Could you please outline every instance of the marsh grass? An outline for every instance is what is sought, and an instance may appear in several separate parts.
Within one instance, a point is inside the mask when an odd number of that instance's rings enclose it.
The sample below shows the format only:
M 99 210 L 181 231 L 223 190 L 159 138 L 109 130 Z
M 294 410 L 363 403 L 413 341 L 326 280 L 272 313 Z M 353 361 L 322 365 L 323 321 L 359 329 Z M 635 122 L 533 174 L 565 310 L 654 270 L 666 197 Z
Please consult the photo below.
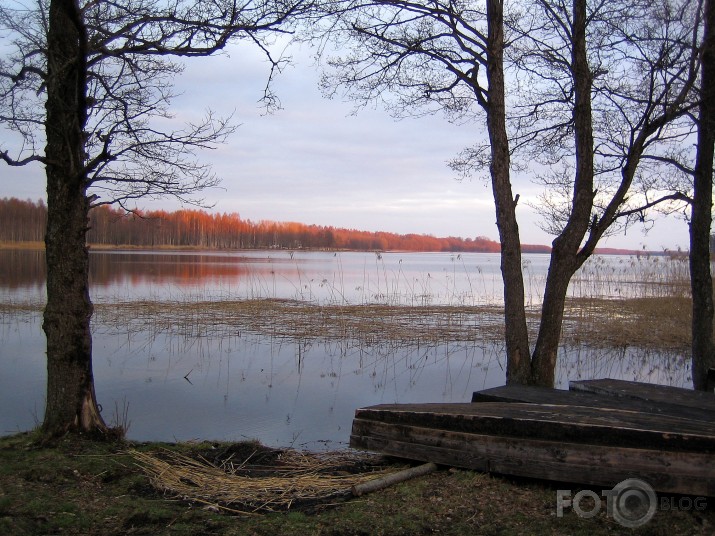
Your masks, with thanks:
M 503 308 L 495 306 L 396 306 L 382 305 L 322 306 L 293 301 L 277 300 L 248 300 L 212 302 L 126 302 L 109 305 L 97 305 L 95 312 L 95 323 L 101 326 L 120 326 L 128 332 L 145 332 L 178 336 L 185 339 L 237 337 L 245 331 L 273 338 L 303 341 L 325 341 L 348 340 L 364 344 L 391 343 L 398 345 L 421 345 L 477 341 L 487 344 L 499 343 L 503 338 Z M 629 299 L 569 298 L 566 304 L 562 338 L 565 345 L 585 344 L 596 347 L 612 347 L 635 346 L 686 351 L 690 343 L 691 302 L 688 297 L 634 298 Z M 527 321 L 532 337 L 536 335 L 540 313 L 539 308 L 530 308 L 527 313 Z
M 110 305 L 99 305 L 96 309 L 96 321 L 103 325 L 126 326 L 128 330 L 146 331 L 172 334 L 188 338 L 236 336 L 243 330 L 276 338 L 304 340 L 325 340 L 348 339 L 370 343 L 380 341 L 404 342 L 417 344 L 480 339 L 495 340 L 499 338 L 503 321 L 501 307 L 431 306 L 418 307 L 379 305 L 356 305 L 352 306 L 318 305 L 295 301 L 279 300 L 246 300 L 248 301 L 194 302 L 127 302 Z
M 619 257 L 615 262 L 611 259 L 600 256 L 592 257 L 572 279 L 569 291 L 570 297 L 613 299 L 638 298 L 660 298 L 685 297 L 690 296 L 689 263 L 687 255 L 640 255 Z
M 645 348 L 657 348 L 665 350 L 690 351 L 692 304 L 690 298 L 682 297 L 663 297 L 659 298 L 604 299 L 600 298 L 573 298 L 568 300 L 565 314 L 564 331 L 564 338 L 572 344 L 586 344 L 597 347 L 612 347 L 635 346 Z
M 376 256 L 374 270 L 380 275 L 377 282 L 366 273 L 365 293 L 357 304 L 347 304 L 340 280 L 316 283 L 331 286 L 331 297 L 325 304 L 312 301 L 314 282 L 300 278 L 296 292 L 306 299 L 220 298 L 195 292 L 145 300 L 122 301 L 118 298 L 95 304 L 94 327 L 100 331 L 124 330 L 128 333 L 166 334 L 187 339 L 237 337 L 244 331 L 275 338 L 302 341 L 324 341 L 347 340 L 363 344 L 392 343 L 398 345 L 440 344 L 468 341 L 492 344 L 503 340 L 503 306 L 490 304 L 475 305 L 469 297 L 479 293 L 480 286 L 486 287 L 483 274 L 470 275 L 460 256 L 454 256 L 452 270 L 439 292 L 451 296 L 449 305 L 433 305 L 429 297 L 438 283 L 436 276 L 411 282 L 399 268 L 396 274 L 387 271 L 382 260 Z M 615 263 L 596 256 L 573 278 L 564 313 L 563 344 L 602 347 L 638 346 L 686 352 L 690 344 L 691 305 L 687 256 L 647 256 L 619 258 Z M 22 320 L 41 311 L 43 304 L 38 301 L 0 300 L 0 324 Z M 527 320 L 531 334 L 535 336 L 540 316 L 540 303 L 527 301 Z M 452 281 L 463 271 L 469 278 L 468 291 L 459 291 Z M 541 283 L 525 266 L 529 286 L 538 287 Z M 271 285 L 263 281 L 264 289 L 257 289 L 254 296 L 259 296 Z

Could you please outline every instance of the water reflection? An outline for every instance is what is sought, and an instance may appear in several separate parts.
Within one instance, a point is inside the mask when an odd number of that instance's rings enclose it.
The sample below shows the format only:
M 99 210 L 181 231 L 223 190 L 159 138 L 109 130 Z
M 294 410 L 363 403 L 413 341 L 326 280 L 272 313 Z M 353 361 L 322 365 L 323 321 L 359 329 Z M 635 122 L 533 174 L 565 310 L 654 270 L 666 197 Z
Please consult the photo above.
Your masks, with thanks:
M 231 252 L 90 251 L 90 285 L 92 300 L 98 303 L 121 299 L 168 299 L 190 295 L 212 300 L 269 298 L 302 300 L 317 303 L 381 303 L 419 305 L 444 303 L 457 304 L 494 303 L 501 300 L 501 281 L 498 255 L 486 254 L 396 253 L 289 251 L 276 250 Z M 0 265 L 3 269 L 0 292 L 26 287 L 35 288 L 38 300 L 43 298 L 45 277 L 44 252 L 35 250 L 0 250 Z M 543 256 L 534 255 L 534 264 L 525 265 L 528 273 L 534 268 L 545 271 Z
M 229 252 L 159 251 L 90 251 L 90 288 L 92 300 L 97 303 L 121 300 L 168 300 L 179 296 L 207 300 L 274 298 L 303 300 L 315 303 L 380 303 L 394 305 L 485 305 L 502 303 L 502 285 L 499 254 L 397 253 L 294 251 L 272 250 Z M 683 279 L 681 272 L 688 264 L 677 259 L 595 256 L 574 277 L 570 290 L 572 296 L 609 297 L 646 296 L 664 286 L 663 279 Z M 44 299 L 45 266 L 43 250 L 0 250 L 0 296 L 23 288 L 25 294 L 34 293 L 36 299 Z M 547 255 L 527 254 L 522 257 L 527 306 L 540 303 L 549 260 Z
M 473 391 L 505 384 L 503 350 L 499 344 L 452 343 L 419 345 L 382 342 L 362 343 L 351 340 L 327 341 L 273 338 L 242 331 L 240 336 L 190 337 L 144 331 L 127 331 L 118 326 L 95 326 L 95 372 L 98 398 L 107 421 L 127 402 L 129 406 L 130 438 L 138 440 L 181 440 L 200 439 L 237 440 L 255 438 L 269 445 L 318 449 L 346 446 L 355 408 L 380 403 L 443 402 L 469 402 Z M 31 428 L 43 417 L 45 372 L 39 314 L 27 321 L 2 324 L 0 392 L 0 434 Z M 568 380 L 613 377 L 683 386 L 690 385 L 689 366 L 676 356 L 629 347 L 615 351 L 582 348 L 563 348 L 557 372 L 558 387 L 567 388 Z
M 45 254 L 44 250 L 26 250 L 0 249 L 0 290 L 5 289 L 9 289 L 14 290 L 26 288 L 33 288 L 39 290 L 45 286 L 46 276 Z
M 239 324 L 213 326 L 210 313 L 188 310 L 188 329 L 184 334 L 174 309 L 165 317 L 150 313 L 135 325 L 123 326 L 97 313 L 94 320 L 94 365 L 98 398 L 107 421 L 128 402 L 131 439 L 180 440 L 199 438 L 232 440 L 256 438 L 269 445 L 316 448 L 341 446 L 347 442 L 355 408 L 379 403 L 468 402 L 473 391 L 505 384 L 504 347 L 475 337 L 472 342 L 395 343 L 375 335 L 358 340 L 353 330 L 340 339 L 327 340 L 260 335 Z M 190 307 L 193 301 L 257 298 L 284 298 L 331 304 L 387 303 L 408 305 L 500 303 L 501 289 L 498 254 L 436 254 L 292 252 L 111 252 L 91 253 L 91 297 L 99 304 L 126 300 L 175 301 L 178 307 Z M 10 308 L 0 318 L 0 435 L 31 428 L 42 419 L 46 375 L 41 314 L 31 307 L 23 312 Z M 595 349 L 583 346 L 562 348 L 556 374 L 558 387 L 567 388 L 569 380 L 609 377 L 681 386 L 691 386 L 689 360 L 674 353 L 635 348 Z M 40 301 L 44 296 L 44 251 L 0 250 L 0 298 L 9 302 Z M 574 290 L 585 295 L 620 293 L 622 280 L 655 282 L 617 258 L 600 259 L 584 279 L 575 278 Z M 548 260 L 546 255 L 525 255 L 524 272 L 531 302 L 537 302 Z

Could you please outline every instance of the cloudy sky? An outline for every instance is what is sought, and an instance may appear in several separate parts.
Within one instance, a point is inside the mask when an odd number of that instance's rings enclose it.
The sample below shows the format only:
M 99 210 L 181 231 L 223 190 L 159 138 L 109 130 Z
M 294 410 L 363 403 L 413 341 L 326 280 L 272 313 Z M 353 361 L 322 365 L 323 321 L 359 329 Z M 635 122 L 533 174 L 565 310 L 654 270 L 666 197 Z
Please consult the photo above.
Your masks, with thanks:
M 176 90 L 182 93 L 174 105 L 177 121 L 198 119 L 210 108 L 221 115 L 233 114 L 240 126 L 224 146 L 201 155 L 222 180 L 222 188 L 204 192 L 202 196 L 220 212 L 237 212 L 245 219 L 287 221 L 367 230 L 468 237 L 483 236 L 498 240 L 491 191 L 484 177 L 459 182 L 447 165 L 448 160 L 486 134 L 484 124 L 452 125 L 440 116 L 395 121 L 382 109 L 362 109 L 355 116 L 352 103 L 322 98 L 318 86 L 319 75 L 307 50 L 290 49 L 295 64 L 280 74 L 274 87 L 283 109 L 265 116 L 259 101 L 268 72 L 268 65 L 254 48 L 232 47 L 228 55 L 191 61 L 177 81 Z M 601 245 L 654 250 L 688 247 L 687 226 L 683 221 L 673 218 L 660 222 L 647 234 L 634 227 L 625 235 L 611 237 Z M 19 169 L 3 168 L 0 195 L 36 199 L 44 197 L 44 171 L 39 166 Z M 526 202 L 535 200 L 537 189 L 526 177 L 514 177 L 514 191 L 521 196 L 518 212 L 523 243 L 549 244 L 552 238 L 536 226 L 537 217 Z M 172 200 L 139 203 L 140 208 L 179 208 Z

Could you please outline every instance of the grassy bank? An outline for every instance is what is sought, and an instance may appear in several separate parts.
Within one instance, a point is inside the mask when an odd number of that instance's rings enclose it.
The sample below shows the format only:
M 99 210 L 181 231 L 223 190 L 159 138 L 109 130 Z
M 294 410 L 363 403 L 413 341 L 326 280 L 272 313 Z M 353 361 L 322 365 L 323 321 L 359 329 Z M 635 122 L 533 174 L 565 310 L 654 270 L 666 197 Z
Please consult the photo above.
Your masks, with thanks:
M 298 502 L 274 512 L 246 515 L 231 515 L 207 503 L 176 496 L 170 491 L 156 489 L 129 449 L 150 455 L 170 451 L 194 458 L 210 459 L 217 465 L 219 456 L 212 457 L 211 453 L 218 453 L 257 478 L 272 466 L 280 465 L 283 455 L 275 451 L 265 451 L 253 444 L 231 446 L 207 443 L 175 445 L 96 443 L 74 438 L 66 438 L 53 445 L 40 448 L 34 445 L 32 434 L 0 438 L 0 534 L 26 535 L 61 534 L 90 536 L 138 534 L 155 535 L 277 535 L 281 534 L 310 535 L 405 535 L 440 534 L 529 535 L 533 534 L 574 535 L 639 534 L 676 536 L 681 535 L 712 534 L 715 529 L 715 513 L 711 507 L 703 511 L 659 511 L 647 525 L 635 530 L 623 528 L 605 515 L 605 504 L 596 518 L 582 519 L 568 508 L 562 517 L 556 517 L 556 490 L 573 486 L 502 478 L 466 471 L 441 468 L 437 472 L 358 498 L 339 497 L 305 504 Z M 393 461 L 372 460 L 368 465 L 362 457 L 343 463 L 339 474 L 398 469 L 403 466 Z

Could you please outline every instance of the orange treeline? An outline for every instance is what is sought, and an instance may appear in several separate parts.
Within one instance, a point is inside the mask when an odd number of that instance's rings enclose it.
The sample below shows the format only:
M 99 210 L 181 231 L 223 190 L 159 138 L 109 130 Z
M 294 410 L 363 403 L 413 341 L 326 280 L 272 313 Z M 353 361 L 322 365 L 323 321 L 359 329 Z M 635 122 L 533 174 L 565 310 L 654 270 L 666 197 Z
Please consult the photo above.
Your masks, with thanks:
M 242 220 L 237 213 L 211 213 L 201 210 L 179 210 L 170 213 L 162 210 L 128 212 L 107 206 L 99 206 L 90 212 L 88 243 L 117 246 L 162 247 L 198 247 L 214 249 L 266 249 L 271 248 L 294 249 L 305 248 L 316 249 L 377 250 L 480 252 L 500 252 L 499 243 L 483 237 L 465 239 L 456 237 L 438 238 L 433 236 L 413 234 L 402 235 L 384 232 L 370 232 L 298 223 Z M 42 240 L 46 218 L 46 207 L 42 201 L 35 202 L 12 199 L 0 199 L 0 241 Z M 526 246 L 524 251 L 545 252 L 550 248 L 542 246 Z
M 41 200 L 34 202 L 30 200 L 24 201 L 14 198 L 0 199 L 0 241 L 11 242 L 40 242 L 44 240 L 47 217 L 47 209 L 45 203 Z

